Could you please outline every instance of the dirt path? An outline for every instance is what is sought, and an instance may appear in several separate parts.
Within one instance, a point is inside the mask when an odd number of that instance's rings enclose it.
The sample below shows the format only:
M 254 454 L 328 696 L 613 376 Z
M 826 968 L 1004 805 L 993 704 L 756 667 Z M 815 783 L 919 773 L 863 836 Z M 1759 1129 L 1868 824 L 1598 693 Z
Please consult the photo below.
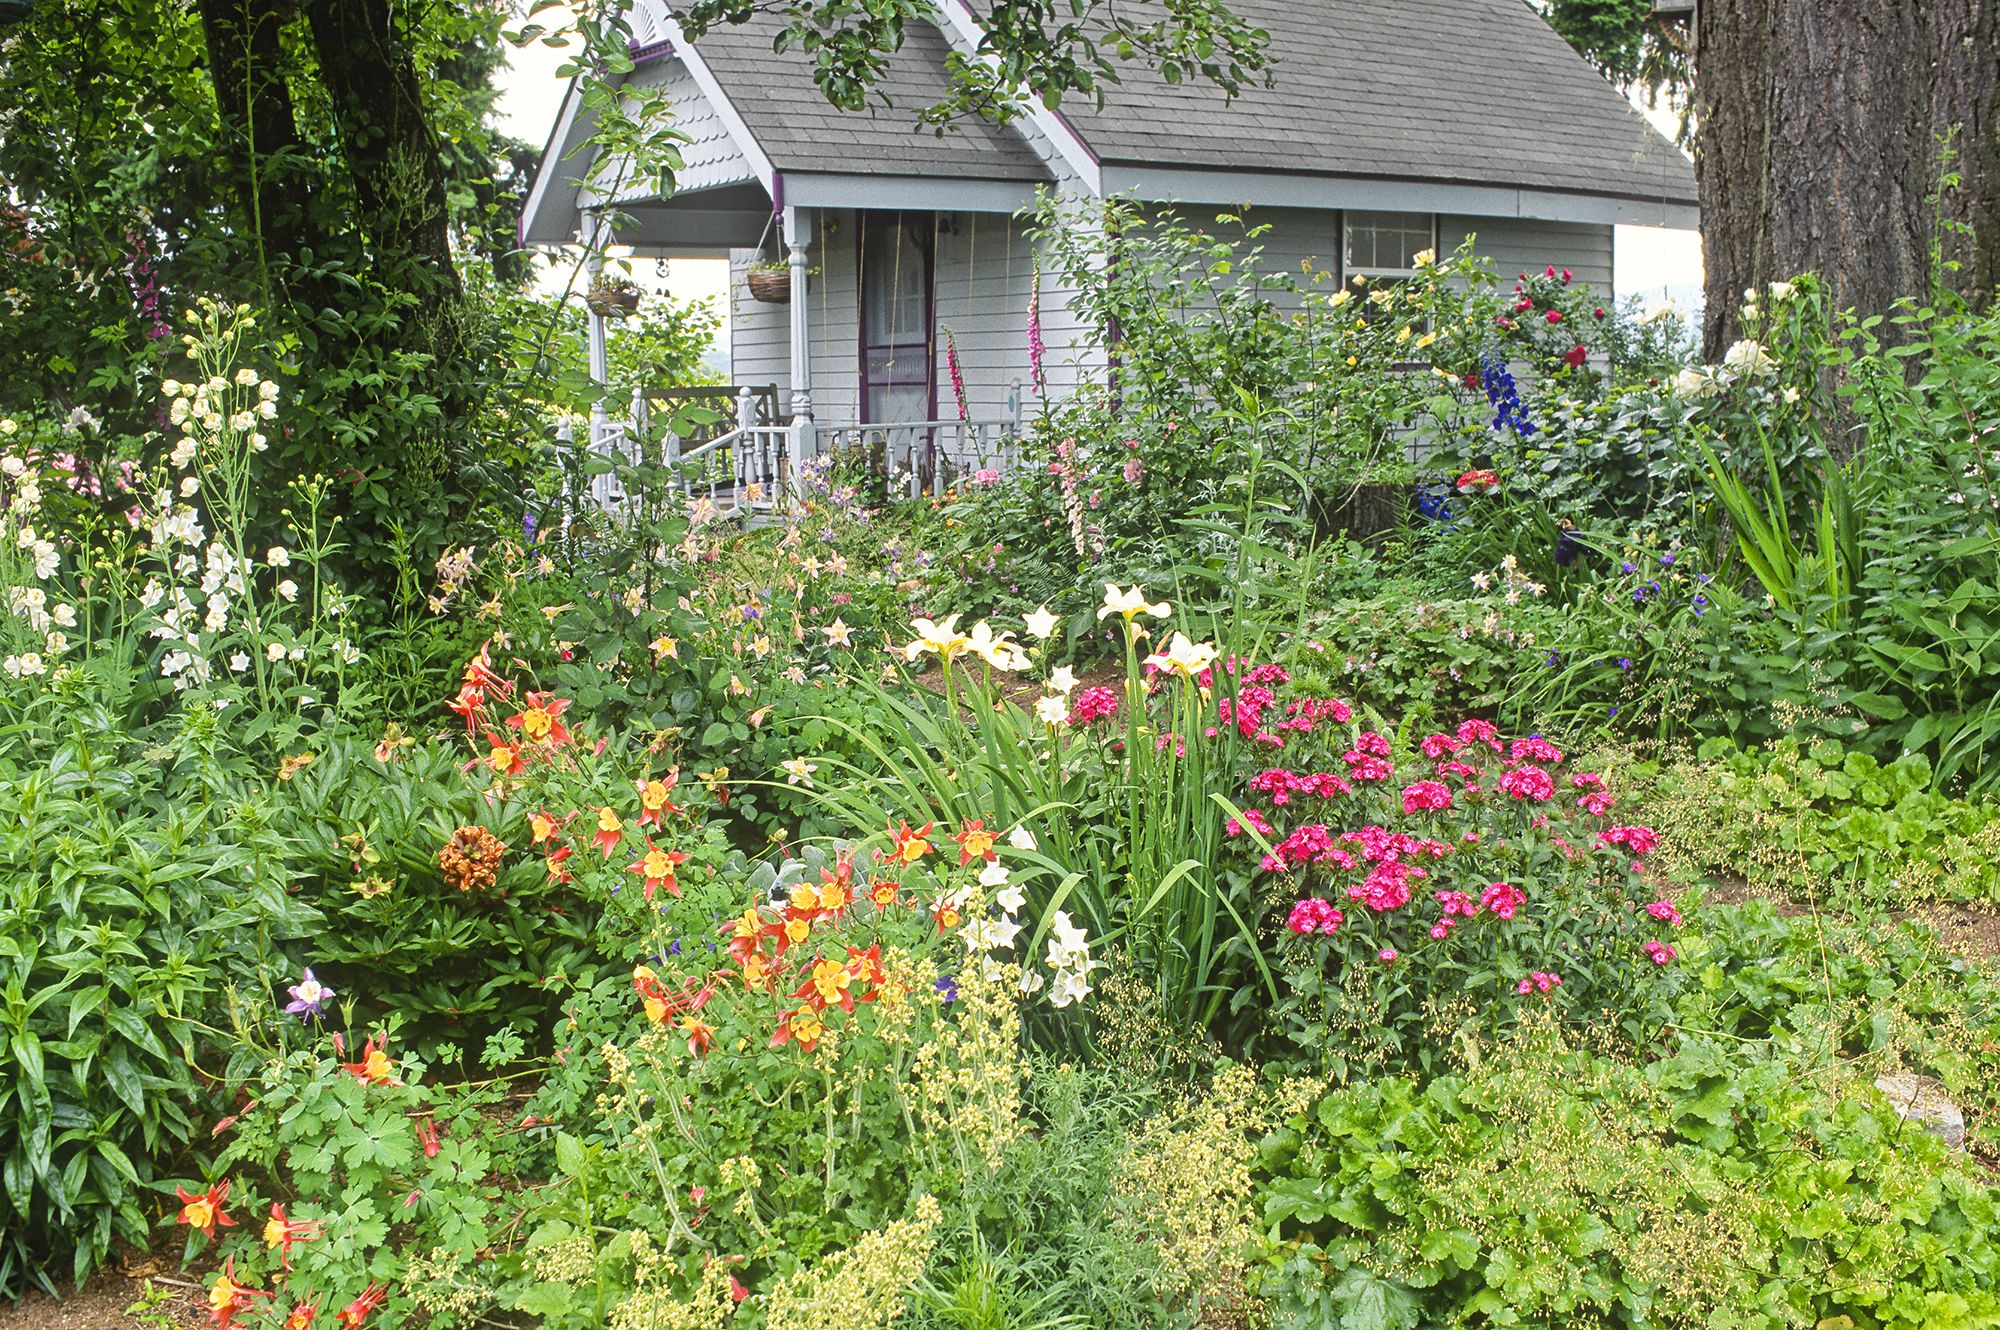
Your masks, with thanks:
M 0 1330 L 138 1330 L 192 1330 L 206 1323 L 201 1290 L 189 1275 L 153 1258 L 137 1257 L 129 1264 L 100 1270 L 85 1286 L 58 1300 L 36 1291 L 14 1304 L 0 1301 Z M 141 1317 L 128 1317 L 127 1310 L 143 1298 L 149 1276 L 156 1288 L 173 1296 Z

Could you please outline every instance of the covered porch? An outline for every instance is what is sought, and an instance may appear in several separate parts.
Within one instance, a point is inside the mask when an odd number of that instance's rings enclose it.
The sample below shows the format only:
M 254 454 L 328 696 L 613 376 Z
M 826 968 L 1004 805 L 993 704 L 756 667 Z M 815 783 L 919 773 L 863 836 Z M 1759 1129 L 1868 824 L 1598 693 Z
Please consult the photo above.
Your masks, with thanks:
M 960 477 L 1012 463 L 1030 374 L 1028 319 L 1036 263 L 1025 224 L 1015 216 L 1053 176 L 1017 133 L 977 124 L 943 137 L 915 132 L 914 109 L 941 94 L 946 39 L 933 27 L 915 31 L 888 79 L 901 111 L 830 112 L 805 69 L 776 71 L 799 55 L 773 52 L 762 20 L 686 41 L 665 11 L 644 6 L 638 15 L 659 30 L 643 33 L 628 82 L 658 86 L 675 108 L 681 163 L 669 192 L 633 185 L 629 163 L 592 156 L 590 114 L 572 89 L 523 212 L 524 244 L 584 244 L 593 288 L 604 275 L 603 253 L 615 247 L 636 259 L 705 258 L 730 263 L 729 334 L 733 389 L 711 427 L 661 439 L 661 425 L 684 394 L 681 384 L 650 385 L 627 402 L 602 403 L 570 433 L 598 451 L 663 446 L 682 467 L 690 485 L 725 502 L 773 503 L 797 490 L 809 462 L 843 450 L 868 458 L 894 493 L 940 492 Z M 592 310 L 588 331 L 590 374 L 604 383 L 616 315 Z

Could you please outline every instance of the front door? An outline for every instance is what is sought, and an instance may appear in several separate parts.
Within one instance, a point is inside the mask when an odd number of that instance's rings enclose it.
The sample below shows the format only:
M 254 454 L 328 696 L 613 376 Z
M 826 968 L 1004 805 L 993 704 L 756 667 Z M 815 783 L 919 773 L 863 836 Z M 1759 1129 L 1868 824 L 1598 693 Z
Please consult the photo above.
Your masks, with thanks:
M 934 282 L 933 217 L 929 213 L 870 211 L 860 213 L 860 340 L 861 424 L 883 424 L 925 421 L 935 417 Z

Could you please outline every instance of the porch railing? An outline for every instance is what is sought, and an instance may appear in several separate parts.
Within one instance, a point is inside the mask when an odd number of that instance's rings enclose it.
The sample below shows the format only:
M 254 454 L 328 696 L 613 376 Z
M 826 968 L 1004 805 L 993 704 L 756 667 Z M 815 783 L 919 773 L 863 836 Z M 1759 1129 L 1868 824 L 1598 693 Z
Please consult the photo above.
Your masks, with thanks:
M 600 404 L 591 416 L 583 443 L 592 454 L 613 462 L 613 469 L 591 477 L 580 500 L 605 511 L 623 511 L 638 498 L 628 492 L 618 469 L 647 461 L 662 462 L 673 471 L 673 485 L 689 500 L 705 499 L 717 515 L 739 510 L 768 513 L 785 510 L 805 493 L 805 462 L 837 453 L 864 458 L 891 500 L 941 494 L 954 485 L 986 474 L 997 475 L 1019 464 L 1020 420 L 1017 411 L 1004 418 L 936 420 L 892 424 L 834 425 L 807 422 L 771 423 L 767 405 L 748 386 L 737 391 L 735 421 L 688 442 L 667 431 L 657 439 L 649 395 L 635 390 L 627 417 L 613 419 Z M 564 420 L 557 437 L 569 449 L 578 446 L 576 422 Z

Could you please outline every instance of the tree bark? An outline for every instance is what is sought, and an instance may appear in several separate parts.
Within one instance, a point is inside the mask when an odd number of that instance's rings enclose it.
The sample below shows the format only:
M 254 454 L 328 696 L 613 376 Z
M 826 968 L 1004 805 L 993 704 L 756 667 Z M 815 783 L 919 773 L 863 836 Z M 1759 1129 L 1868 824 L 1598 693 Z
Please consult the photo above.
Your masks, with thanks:
M 2000 0 L 1708 0 L 1700 7 L 1695 69 L 1698 177 L 1706 270 L 1705 353 L 1713 360 L 1740 334 L 1743 291 L 1805 272 L 1819 273 L 1835 306 L 1886 313 L 1897 298 L 1933 293 L 1933 245 L 1960 266 L 1934 275 L 1978 305 L 1991 301 L 2000 264 Z M 1963 178 L 1940 196 L 1942 137 L 1955 129 L 1953 169 Z M 1971 225 L 1971 237 L 1940 226 L 1940 220 Z
M 410 53 L 397 37 L 389 0 L 308 0 L 304 7 L 365 229 L 385 280 L 425 300 L 458 296 L 460 287 L 450 247 L 444 166 L 422 101 L 421 86 Z
M 312 239 L 312 167 L 302 152 L 294 108 L 284 70 L 281 34 L 285 19 L 277 0 L 201 0 L 199 8 L 226 150 L 240 190 L 240 205 L 258 248 L 259 263 L 269 297 L 272 258 L 290 259 Z

